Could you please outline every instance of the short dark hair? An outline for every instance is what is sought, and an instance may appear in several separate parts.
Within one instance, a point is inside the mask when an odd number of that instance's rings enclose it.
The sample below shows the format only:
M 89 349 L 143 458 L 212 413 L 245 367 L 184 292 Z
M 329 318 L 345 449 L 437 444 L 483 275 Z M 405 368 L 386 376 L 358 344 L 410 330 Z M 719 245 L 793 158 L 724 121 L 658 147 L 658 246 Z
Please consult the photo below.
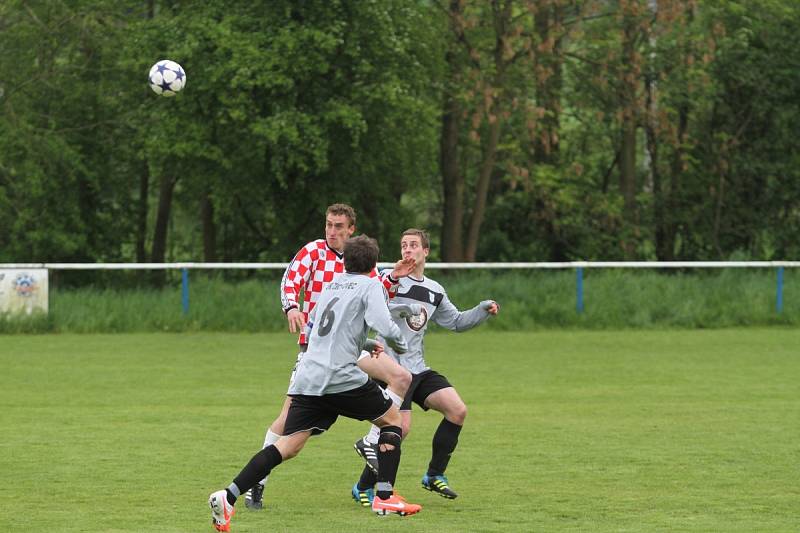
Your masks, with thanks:
M 403 232 L 402 236 L 417 236 L 420 238 L 421 244 L 424 249 L 430 249 L 430 240 L 428 234 L 425 230 L 413 228 L 410 228 Z
M 375 268 L 379 253 L 379 247 L 376 240 L 364 235 L 360 235 L 349 239 L 345 242 L 343 253 L 345 270 L 352 273 L 365 273 L 370 272 Z
M 346 204 L 340 203 L 336 203 L 329 206 L 326 211 L 326 217 L 328 214 L 339 215 L 345 215 L 349 220 L 350 226 L 354 226 L 356 222 L 356 217 L 355 210 L 350 206 Z

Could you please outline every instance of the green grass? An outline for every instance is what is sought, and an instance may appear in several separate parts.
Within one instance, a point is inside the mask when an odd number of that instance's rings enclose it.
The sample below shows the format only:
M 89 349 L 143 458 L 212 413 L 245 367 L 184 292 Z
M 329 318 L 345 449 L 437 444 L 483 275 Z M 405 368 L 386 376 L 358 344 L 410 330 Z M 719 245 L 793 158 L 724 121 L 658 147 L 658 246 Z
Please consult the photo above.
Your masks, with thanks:
M 776 272 L 769 269 L 729 269 L 686 272 L 642 270 L 586 270 L 584 284 L 585 312 L 576 313 L 576 277 L 573 271 L 488 271 L 453 272 L 429 271 L 431 276 L 444 284 L 452 301 L 463 310 L 491 297 L 500 302 L 508 319 L 493 321 L 486 327 L 493 330 L 522 331 L 559 328 L 588 329 L 610 329 L 719 328 L 745 326 L 800 325 L 800 269 L 786 269 L 783 313 L 776 313 Z M 180 282 L 162 289 L 130 288 L 62 288 L 55 284 L 51 287 L 49 316 L 18 319 L 0 319 L 0 333 L 184 332 L 193 331 L 262 332 L 286 330 L 286 322 L 279 305 L 279 280 L 264 278 L 233 282 L 194 273 L 190 283 L 190 307 L 188 315 L 182 315 Z M 103 280 L 112 287 L 123 287 L 122 281 Z
M 448 474 L 460 498 L 449 502 L 419 488 L 419 479 L 427 464 L 430 438 L 439 418 L 436 414 L 416 412 L 411 434 L 405 444 L 397 488 L 409 499 L 425 506 L 421 514 L 404 519 L 375 517 L 349 500 L 349 490 L 362 465 L 350 446 L 367 425 L 341 419 L 328 434 L 311 440 L 301 456 L 276 468 L 265 493 L 267 509 L 257 514 L 240 506 L 232 531 L 363 531 L 380 527 L 411 532 L 436 531 L 796 531 L 800 505 L 798 454 L 800 407 L 798 392 L 800 330 L 772 328 L 758 329 L 501 333 L 486 330 L 428 336 L 429 362 L 455 384 L 471 410 Z M 8 531 L 140 531 L 183 532 L 212 531 L 205 502 L 209 492 L 227 485 L 261 444 L 264 429 L 278 412 L 294 356 L 293 337 L 287 334 L 183 334 L 0 336 L 1 393 L 0 520 Z

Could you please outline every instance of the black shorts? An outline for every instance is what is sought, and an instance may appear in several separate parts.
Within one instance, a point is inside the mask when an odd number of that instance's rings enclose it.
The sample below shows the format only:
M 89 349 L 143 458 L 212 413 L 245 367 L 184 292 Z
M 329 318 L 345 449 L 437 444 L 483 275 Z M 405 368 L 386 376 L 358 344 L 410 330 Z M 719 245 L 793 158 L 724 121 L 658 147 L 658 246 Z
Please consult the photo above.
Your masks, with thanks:
M 387 393 L 370 379 L 366 384 L 352 390 L 319 396 L 303 395 L 290 395 L 292 399 L 287 415 L 283 435 L 289 435 L 302 431 L 311 430 L 313 435 L 317 435 L 330 428 L 340 415 L 359 420 L 368 420 L 373 421 L 385 415 L 393 404 Z
M 430 369 L 417 374 L 413 374 L 411 383 L 400 408 L 401 411 L 410 411 L 412 401 L 427 411 L 429 408 L 424 405 L 425 400 L 433 393 L 445 388 L 452 387 L 448 380 L 442 375 L 435 371 Z

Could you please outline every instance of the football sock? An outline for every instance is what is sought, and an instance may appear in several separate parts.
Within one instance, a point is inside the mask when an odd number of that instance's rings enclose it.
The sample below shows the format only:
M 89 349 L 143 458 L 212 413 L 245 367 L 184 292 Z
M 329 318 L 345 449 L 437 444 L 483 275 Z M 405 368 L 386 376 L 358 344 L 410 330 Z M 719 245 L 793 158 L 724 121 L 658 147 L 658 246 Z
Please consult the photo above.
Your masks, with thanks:
M 375 484 L 377 481 L 377 476 L 369 467 L 365 466 L 363 470 L 360 478 L 358 482 L 358 487 L 359 491 L 364 491 L 375 486 Z
M 279 440 L 281 436 L 273 432 L 270 427 L 267 432 L 265 438 L 264 443 L 262 448 L 266 448 Z M 266 484 L 268 477 L 269 476 L 265 477 L 259 482 L 262 486 Z
M 229 504 L 234 505 L 240 494 L 239 488 L 237 487 L 235 483 L 231 483 L 226 489 L 226 498 Z
M 265 448 L 272 444 L 276 442 L 280 439 L 281 435 L 275 433 L 269 428 L 268 428 L 262 448 Z
M 452 453 L 455 449 L 458 441 L 458 437 L 462 427 L 449 421 L 445 417 L 438 427 L 433 437 L 432 444 L 432 457 L 428 467 L 427 476 L 443 475 L 448 465 Z
M 391 399 L 394 404 L 394 405 L 398 406 L 398 408 L 402 405 L 403 401 L 403 398 L 389 388 L 385 389 Z
M 374 425 L 372 425 L 368 434 L 364 438 L 365 441 L 375 446 L 378 442 L 380 434 L 380 428 Z
M 245 492 L 251 488 L 261 479 L 267 476 L 273 468 L 280 464 L 283 459 L 279 451 L 273 444 L 256 453 L 233 481 L 240 493 Z
M 394 484 L 400 460 L 401 450 L 401 428 L 394 426 L 386 426 L 381 429 L 379 441 L 378 461 L 379 463 L 379 472 L 377 477 L 376 494 L 380 499 L 388 499 L 392 494 L 392 488 Z M 380 450 L 381 444 L 391 445 L 394 449 L 384 451 Z

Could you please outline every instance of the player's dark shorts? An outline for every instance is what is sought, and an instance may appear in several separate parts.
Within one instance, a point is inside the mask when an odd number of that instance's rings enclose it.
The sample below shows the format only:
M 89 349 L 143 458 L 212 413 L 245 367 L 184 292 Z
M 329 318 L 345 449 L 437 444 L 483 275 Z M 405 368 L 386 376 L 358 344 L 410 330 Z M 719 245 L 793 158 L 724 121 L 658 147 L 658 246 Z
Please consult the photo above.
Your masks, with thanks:
M 359 420 L 368 420 L 373 421 L 383 416 L 392 407 L 392 402 L 388 395 L 374 381 L 370 380 L 365 384 L 353 390 L 319 396 L 303 395 L 290 395 L 292 399 L 284 427 L 284 435 L 289 435 L 302 431 L 311 430 L 313 435 L 319 434 L 331 427 L 339 415 Z
M 401 411 L 410 411 L 412 401 L 427 411 L 429 408 L 424 405 L 425 400 L 433 393 L 445 388 L 452 387 L 448 380 L 442 375 L 435 371 L 430 369 L 417 374 L 413 374 L 411 383 L 400 408 Z

